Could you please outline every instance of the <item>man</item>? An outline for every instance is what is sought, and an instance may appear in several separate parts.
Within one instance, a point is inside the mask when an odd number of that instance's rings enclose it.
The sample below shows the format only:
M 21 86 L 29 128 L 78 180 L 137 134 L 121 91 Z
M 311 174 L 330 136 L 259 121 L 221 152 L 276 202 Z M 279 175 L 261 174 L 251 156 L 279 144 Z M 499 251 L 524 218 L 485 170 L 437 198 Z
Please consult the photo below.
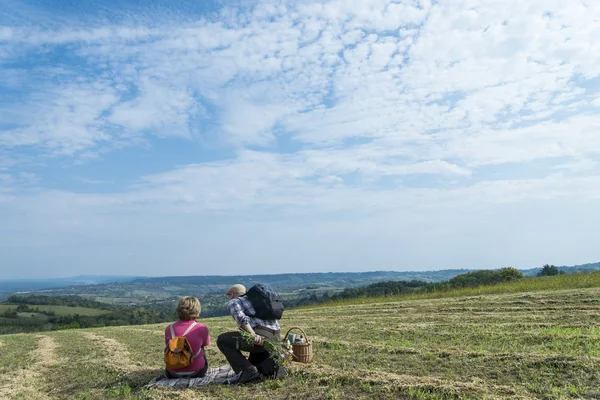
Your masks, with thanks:
M 217 340 L 217 345 L 220 351 L 224 354 L 232 368 L 237 373 L 243 371 L 237 383 L 245 383 L 259 379 L 262 375 L 260 371 L 267 375 L 273 367 L 267 351 L 263 346 L 264 340 L 274 337 L 280 339 L 280 327 L 277 320 L 264 320 L 253 316 L 257 313 L 246 296 L 246 288 L 240 284 L 235 284 L 227 290 L 226 295 L 229 299 L 228 309 L 240 329 L 254 336 L 254 341 L 252 345 L 245 345 L 240 341 L 241 335 L 240 331 L 222 333 Z M 247 360 L 240 350 L 249 352 L 250 356 Z

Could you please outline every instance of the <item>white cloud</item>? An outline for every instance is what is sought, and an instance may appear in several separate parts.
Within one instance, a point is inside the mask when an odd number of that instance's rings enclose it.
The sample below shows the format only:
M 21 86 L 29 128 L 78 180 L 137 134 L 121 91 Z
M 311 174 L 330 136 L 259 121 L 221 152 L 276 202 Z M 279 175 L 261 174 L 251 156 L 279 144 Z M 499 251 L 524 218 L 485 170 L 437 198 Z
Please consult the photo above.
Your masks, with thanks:
M 587 47 L 596 32 L 588 23 L 599 11 L 594 6 L 565 8 L 560 2 L 508 2 L 501 7 L 495 2 L 483 2 L 474 8 L 461 1 L 446 1 L 432 6 L 428 1 L 398 4 L 378 2 L 331 2 L 282 7 L 267 5 L 259 7 L 242 22 L 233 20 L 228 23 L 201 21 L 181 27 L 98 27 L 85 30 L 63 31 L 47 36 L 11 32 L 11 38 L 17 37 L 33 46 L 41 44 L 76 43 L 80 45 L 79 55 L 104 62 L 104 68 L 117 73 L 115 79 L 137 89 L 135 97 L 120 104 L 103 105 L 110 115 L 109 121 L 127 130 L 176 133 L 189 138 L 188 125 L 190 116 L 205 115 L 195 96 L 220 108 L 221 119 L 216 129 L 232 136 L 223 143 L 264 144 L 274 139 L 269 130 L 276 121 L 296 133 L 295 137 L 307 143 L 333 143 L 354 137 L 419 138 L 430 129 L 460 129 L 469 132 L 481 131 L 487 125 L 529 120 L 533 114 L 545 119 L 568 108 L 565 100 L 576 99 L 582 90 L 571 81 L 578 73 L 590 79 L 600 72 L 592 68 L 599 53 Z M 244 100 L 253 91 L 252 99 Z
M 192 93 L 184 88 L 172 88 L 158 82 L 154 82 L 147 78 L 142 78 L 138 83 L 139 96 L 134 100 L 122 102 L 112 108 L 108 122 L 124 128 L 129 132 L 137 132 L 151 130 L 154 134 L 162 136 L 180 136 L 186 138 L 191 138 L 191 134 L 188 126 L 190 119 L 199 114 L 203 113 L 202 107 L 195 100 Z
M 5 111 L 10 117 L 4 123 L 15 124 L 17 128 L 0 131 L 0 145 L 9 147 L 30 146 L 44 146 L 49 152 L 65 155 L 70 155 L 87 148 L 91 147 L 100 142 L 109 141 L 112 135 L 103 129 L 102 113 L 119 99 L 113 89 L 97 82 L 84 82 L 67 86 L 51 87 L 31 98 L 26 105 L 18 104 L 5 106 Z
M 267 145 L 275 139 L 273 129 L 275 125 L 286 113 L 290 112 L 289 108 L 281 104 L 266 104 L 262 100 L 258 105 L 253 99 L 241 98 L 233 95 L 229 96 L 226 95 L 218 102 L 223 105 L 224 112 L 219 117 L 221 124 L 221 130 L 226 133 L 229 140 L 235 145 L 239 144 L 246 145 Z M 268 95 L 268 92 L 262 95 Z
M 40 219 L 42 226 L 72 235 L 91 221 L 106 232 L 119 227 L 117 219 L 132 214 L 132 225 L 149 227 L 141 221 L 144 215 L 214 215 L 256 218 L 276 230 L 270 223 L 283 216 L 297 221 L 316 215 L 321 219 L 340 212 L 349 221 L 369 214 L 378 223 L 361 221 L 371 234 L 391 220 L 424 236 L 446 229 L 435 220 L 455 222 L 454 215 L 462 215 L 475 230 L 478 221 L 467 212 L 473 209 L 507 231 L 505 221 L 493 214 L 514 207 L 524 213 L 541 204 L 553 204 L 558 213 L 571 213 L 573 203 L 593 212 L 588 203 L 600 198 L 597 165 L 600 148 L 600 87 L 600 48 L 594 45 L 600 34 L 600 3 L 588 1 L 524 0 L 441 1 L 335 0 L 319 2 L 262 2 L 251 8 L 224 8 L 221 12 L 176 23 L 174 18 L 151 20 L 141 11 L 134 24 L 125 17 L 120 24 L 94 21 L 38 28 L 9 23 L 0 29 L 0 91 L 0 114 L 0 170 L 5 178 L 0 194 L 3 216 L 19 209 Z M 58 160 L 94 161 L 100 170 L 106 153 L 129 145 L 131 151 L 152 136 L 198 141 L 205 152 L 194 163 L 180 160 L 177 151 L 165 150 L 160 172 L 147 173 L 119 189 L 78 194 L 46 180 L 42 170 L 28 176 L 32 158 L 43 164 Z M 314 221 L 314 227 L 335 235 L 347 228 Z M 532 172 L 527 167 L 533 161 L 545 165 Z M 485 167 L 497 167 L 496 175 L 486 175 Z M 205 162 L 207 149 L 214 149 L 215 155 Z M 236 230 L 234 221 L 222 234 Z M 105 227 L 99 215 L 110 216 Z
M 576 161 L 563 164 L 556 166 L 555 169 L 560 170 L 566 170 L 576 172 L 585 171 L 589 171 L 594 169 L 598 166 L 598 162 L 588 158 L 583 158 L 585 159 L 580 159 Z
M 457 157 L 470 166 L 491 164 L 510 163 L 516 163 L 549 158 L 569 157 L 582 158 L 600 154 L 600 137 L 598 133 L 600 129 L 600 118 L 595 115 L 579 115 L 560 122 L 544 122 L 528 127 L 510 130 L 487 130 L 474 135 L 464 136 L 455 135 L 449 139 L 449 144 L 442 156 Z

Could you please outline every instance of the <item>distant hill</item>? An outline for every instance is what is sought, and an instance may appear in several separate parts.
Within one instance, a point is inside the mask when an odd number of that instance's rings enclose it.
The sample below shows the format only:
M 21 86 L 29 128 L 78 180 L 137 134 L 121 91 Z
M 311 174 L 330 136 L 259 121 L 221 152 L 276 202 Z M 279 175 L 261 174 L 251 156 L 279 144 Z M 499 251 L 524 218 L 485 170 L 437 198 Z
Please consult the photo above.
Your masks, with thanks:
M 0 280 L 0 292 L 6 292 L 27 291 L 44 289 L 59 288 L 69 286 L 89 285 L 110 282 L 123 282 L 130 281 L 139 277 L 131 276 L 107 275 L 83 275 L 81 276 L 77 276 L 64 278 L 42 279 L 16 279 Z
M 234 283 L 241 283 L 249 287 L 256 283 L 265 283 L 280 291 L 289 293 L 309 287 L 313 290 L 341 289 L 362 286 L 381 281 L 408 280 L 419 280 L 429 282 L 441 281 L 469 271 L 465 269 L 452 270 L 407 272 L 393 271 L 309 273 L 298 273 L 221 276 L 181 276 L 159 277 L 78 277 L 49 280 L 0 281 L 0 290 L 22 293 L 42 293 L 46 295 L 69 295 L 73 294 L 127 298 L 164 298 L 191 293 L 195 295 L 208 294 L 221 294 Z M 89 281 L 95 281 L 92 285 Z
M 233 283 L 241 283 L 249 287 L 258 282 L 267 284 L 279 291 L 288 299 L 300 298 L 327 293 L 333 294 L 348 288 L 354 288 L 387 281 L 411 281 L 436 282 L 445 281 L 459 275 L 474 271 L 474 269 L 449 269 L 433 271 L 386 271 L 307 273 L 297 273 L 221 276 L 186 276 L 152 277 L 100 276 L 81 276 L 61 279 L 0 281 L 0 300 L 7 298 L 12 293 L 24 294 L 65 295 L 79 295 L 88 297 L 97 301 L 123 305 L 142 305 L 159 302 L 172 301 L 181 295 L 191 295 L 202 297 L 207 311 L 214 305 L 217 309 L 222 307 L 221 303 L 225 301 L 221 294 Z M 557 268 L 568 273 L 590 272 L 600 270 L 600 262 L 573 266 L 561 266 Z M 542 268 L 521 270 L 525 276 L 535 276 Z
M 161 284 L 205 286 L 205 291 L 216 291 L 220 293 L 233 283 L 241 283 L 249 287 L 256 283 L 266 283 L 278 289 L 294 289 L 303 288 L 308 284 L 339 288 L 361 286 L 367 284 L 384 280 L 420 280 L 430 282 L 435 282 L 448 279 L 452 277 L 470 271 L 465 269 L 453 269 L 451 270 L 429 271 L 383 271 L 359 272 L 298 273 L 271 274 L 255 275 L 213 276 L 183 276 L 147 278 L 133 280 L 129 284 L 133 285 L 140 284 Z
M 600 271 L 600 262 L 595 263 L 589 263 L 580 265 L 570 266 L 557 266 L 558 269 L 567 273 L 586 273 Z M 540 268 L 534 268 L 525 270 L 521 270 L 525 276 L 535 276 L 542 270 L 541 266 Z

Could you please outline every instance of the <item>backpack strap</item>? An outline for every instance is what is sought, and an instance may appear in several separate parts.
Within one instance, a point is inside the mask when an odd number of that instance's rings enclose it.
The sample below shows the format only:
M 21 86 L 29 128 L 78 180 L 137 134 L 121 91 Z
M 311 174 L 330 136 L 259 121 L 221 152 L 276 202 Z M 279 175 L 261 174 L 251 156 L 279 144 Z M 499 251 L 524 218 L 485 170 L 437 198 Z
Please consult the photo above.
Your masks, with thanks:
M 197 325 L 198 324 L 194 321 L 186 330 L 181 336 L 181 337 L 185 337 L 191 330 L 191 329 Z M 171 339 L 175 338 L 176 336 L 174 331 L 173 324 L 170 324 L 169 326 L 171 337 Z
M 192 359 L 194 359 L 199 356 L 204 348 L 204 346 L 202 346 L 201 349 L 192 356 Z
M 186 329 L 182 336 L 184 336 L 190 332 L 197 324 L 195 321 Z M 202 349 L 202 347 L 199 351 L 192 355 L 191 359 L 193 360 L 194 359 L 201 353 Z M 190 344 L 190 349 L 191 347 L 191 342 Z
M 198 324 L 194 321 L 186 330 L 181 336 L 185 337 L 185 335 L 189 333 L 193 328 L 194 327 Z
M 197 352 L 192 355 L 192 360 L 199 356 L 202 353 L 204 346 L 201 346 L 201 347 Z M 194 321 L 188 328 L 183 335 L 184 337 L 190 330 L 198 324 Z M 191 344 L 190 345 L 191 347 Z

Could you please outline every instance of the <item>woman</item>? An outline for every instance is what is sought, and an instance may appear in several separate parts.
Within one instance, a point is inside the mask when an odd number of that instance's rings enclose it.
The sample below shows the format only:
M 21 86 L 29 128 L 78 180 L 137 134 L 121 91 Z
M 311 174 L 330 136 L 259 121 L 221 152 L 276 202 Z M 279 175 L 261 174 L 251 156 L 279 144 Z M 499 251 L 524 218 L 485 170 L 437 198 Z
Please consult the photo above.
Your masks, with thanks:
M 194 297 L 187 296 L 181 298 L 178 304 L 176 312 L 179 320 L 171 324 L 165 329 L 165 344 L 168 345 L 171 338 L 185 335 L 191 347 L 192 351 L 195 355 L 190 366 L 175 370 L 165 369 L 165 375 L 169 378 L 177 378 L 181 377 L 192 378 L 203 377 L 208 369 L 208 363 L 204 351 L 204 346 L 210 345 L 210 339 L 208 327 L 195 321 L 200 316 L 201 306 L 199 300 Z

